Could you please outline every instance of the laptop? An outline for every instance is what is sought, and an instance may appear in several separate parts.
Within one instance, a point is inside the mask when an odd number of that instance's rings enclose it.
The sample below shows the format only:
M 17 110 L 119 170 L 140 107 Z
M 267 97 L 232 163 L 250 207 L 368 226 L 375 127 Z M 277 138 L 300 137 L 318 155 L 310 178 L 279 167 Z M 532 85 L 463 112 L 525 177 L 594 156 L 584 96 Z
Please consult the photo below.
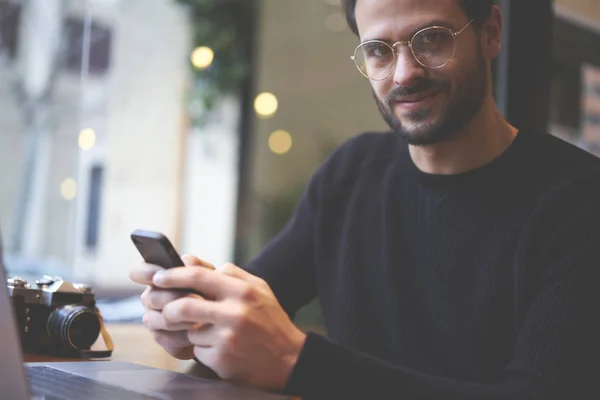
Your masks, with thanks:
M 20 340 L 6 283 L 6 271 L 3 262 L 1 237 L 0 240 L 0 398 L 12 400 L 81 400 L 134 399 L 189 400 L 200 399 L 207 400 L 252 399 L 276 400 L 290 399 L 290 397 L 245 388 L 222 382 L 204 379 L 127 362 L 105 361 L 60 362 L 38 363 L 23 363 Z

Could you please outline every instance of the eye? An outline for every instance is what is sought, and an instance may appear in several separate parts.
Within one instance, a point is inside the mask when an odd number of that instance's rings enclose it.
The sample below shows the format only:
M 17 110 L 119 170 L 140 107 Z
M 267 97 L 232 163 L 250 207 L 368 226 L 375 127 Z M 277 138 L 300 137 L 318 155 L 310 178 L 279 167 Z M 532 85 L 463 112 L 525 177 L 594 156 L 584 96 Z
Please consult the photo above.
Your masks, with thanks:
M 446 32 L 438 30 L 432 30 L 421 33 L 421 37 L 422 43 L 428 45 L 434 44 L 439 44 L 445 42 L 447 34 Z
M 364 47 L 364 53 L 367 58 L 384 58 L 388 57 L 392 55 L 392 49 L 388 46 L 382 43 L 367 43 Z

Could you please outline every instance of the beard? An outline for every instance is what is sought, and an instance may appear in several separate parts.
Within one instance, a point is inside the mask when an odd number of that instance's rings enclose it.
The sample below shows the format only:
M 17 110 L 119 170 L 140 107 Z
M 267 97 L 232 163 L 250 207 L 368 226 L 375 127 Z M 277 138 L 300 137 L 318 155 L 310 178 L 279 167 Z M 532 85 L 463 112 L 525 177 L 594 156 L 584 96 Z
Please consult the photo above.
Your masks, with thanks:
M 480 51 L 479 53 L 475 72 L 464 74 L 473 78 L 467 80 L 466 84 L 460 85 L 454 98 L 450 98 L 449 102 L 435 120 L 427 121 L 431 117 L 432 109 L 426 108 L 408 113 L 406 117 L 414 126 L 408 126 L 399 119 L 392 111 L 395 103 L 402 100 L 406 96 L 427 92 L 436 92 L 450 94 L 451 84 L 448 80 L 423 78 L 412 87 L 396 87 L 387 95 L 384 101 L 380 100 L 373 91 L 373 94 L 382 117 L 392 130 L 406 140 L 410 145 L 419 146 L 431 145 L 447 140 L 457 134 L 466 124 L 472 120 L 479 111 L 483 103 L 487 83 L 485 69 L 485 60 Z

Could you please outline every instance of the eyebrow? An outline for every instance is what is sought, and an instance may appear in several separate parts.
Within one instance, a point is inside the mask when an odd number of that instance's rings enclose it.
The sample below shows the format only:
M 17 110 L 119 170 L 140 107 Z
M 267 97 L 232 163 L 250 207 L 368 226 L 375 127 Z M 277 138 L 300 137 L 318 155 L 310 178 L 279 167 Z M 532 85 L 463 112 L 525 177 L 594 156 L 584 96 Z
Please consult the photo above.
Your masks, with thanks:
M 452 25 L 450 21 L 443 20 L 437 19 L 439 20 L 432 20 L 428 22 L 417 27 L 408 33 L 406 40 L 410 40 L 416 33 L 426 28 L 435 26 L 439 26 L 444 27 L 450 29 L 453 33 L 457 31 Z M 393 43 L 397 42 L 397 40 L 392 41 L 390 40 L 384 39 L 380 37 L 373 37 L 375 38 L 363 39 L 362 42 L 363 43 L 376 40 L 392 44 Z

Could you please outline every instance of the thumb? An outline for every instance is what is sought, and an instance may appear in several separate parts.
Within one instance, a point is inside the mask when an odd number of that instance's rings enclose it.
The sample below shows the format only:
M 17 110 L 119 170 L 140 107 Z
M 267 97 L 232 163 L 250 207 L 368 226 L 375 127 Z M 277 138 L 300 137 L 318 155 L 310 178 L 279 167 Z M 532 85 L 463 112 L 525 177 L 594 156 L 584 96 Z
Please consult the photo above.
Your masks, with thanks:
M 197 257 L 192 255 L 186 254 L 181 257 L 182 261 L 183 261 L 185 266 L 197 266 L 204 267 L 209 269 L 214 270 L 216 269 L 213 264 L 210 263 Z

